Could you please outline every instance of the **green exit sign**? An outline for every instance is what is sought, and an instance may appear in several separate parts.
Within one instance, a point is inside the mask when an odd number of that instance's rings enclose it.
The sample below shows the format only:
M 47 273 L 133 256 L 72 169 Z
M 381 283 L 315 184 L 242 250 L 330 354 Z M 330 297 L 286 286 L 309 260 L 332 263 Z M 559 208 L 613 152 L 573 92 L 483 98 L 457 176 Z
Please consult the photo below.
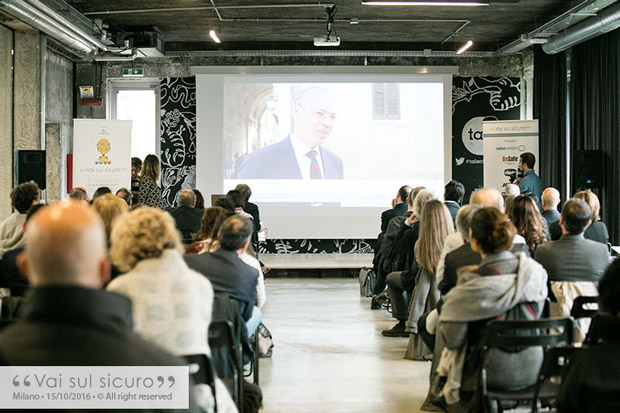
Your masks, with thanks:
M 144 75 L 144 69 L 142 68 L 124 68 L 123 71 L 123 77 L 143 77 Z

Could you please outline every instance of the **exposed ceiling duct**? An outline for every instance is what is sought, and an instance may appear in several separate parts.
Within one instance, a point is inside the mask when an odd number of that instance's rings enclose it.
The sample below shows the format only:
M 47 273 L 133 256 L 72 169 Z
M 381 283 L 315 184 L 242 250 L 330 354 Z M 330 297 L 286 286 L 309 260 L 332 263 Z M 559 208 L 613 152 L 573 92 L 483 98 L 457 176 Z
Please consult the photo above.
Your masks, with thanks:
M 586 41 L 597 36 L 616 29 L 620 26 L 620 3 L 614 3 L 614 4 L 602 10 L 598 14 L 572 26 L 556 36 L 549 39 L 547 43 L 542 46 L 543 50 L 549 54 L 555 54 L 568 49 L 573 46 Z
M 98 49 L 107 50 L 107 46 L 97 39 L 77 28 L 70 22 L 41 3 L 37 0 L 29 0 L 29 2 L 16 0 L 0 0 L 0 9 L 4 11 L 39 30 L 49 36 L 59 41 L 63 44 L 75 50 L 88 54 Z

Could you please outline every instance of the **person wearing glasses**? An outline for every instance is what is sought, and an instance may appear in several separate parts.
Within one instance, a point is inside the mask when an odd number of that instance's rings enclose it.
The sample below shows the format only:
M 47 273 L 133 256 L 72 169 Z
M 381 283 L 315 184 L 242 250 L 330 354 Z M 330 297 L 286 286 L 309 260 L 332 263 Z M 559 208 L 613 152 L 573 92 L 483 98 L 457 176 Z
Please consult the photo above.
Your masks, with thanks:
M 311 87 L 301 91 L 294 99 L 292 109 L 293 129 L 289 135 L 281 141 L 267 146 L 250 153 L 242 164 L 237 175 L 237 179 L 343 179 L 343 164 L 340 157 L 326 149 L 323 145 L 330 136 L 336 117 L 335 101 L 328 90 L 318 87 Z

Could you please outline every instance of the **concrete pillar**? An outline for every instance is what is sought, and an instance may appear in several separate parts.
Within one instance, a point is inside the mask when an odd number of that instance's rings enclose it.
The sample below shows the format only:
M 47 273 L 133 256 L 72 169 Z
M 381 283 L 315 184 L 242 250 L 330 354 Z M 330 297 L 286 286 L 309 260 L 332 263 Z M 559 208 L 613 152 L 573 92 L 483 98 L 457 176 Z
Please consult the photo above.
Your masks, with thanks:
M 41 89 L 40 34 L 36 31 L 15 31 L 14 96 L 14 149 L 40 149 L 41 143 Z
M 0 26 L 0 219 L 3 219 L 11 213 L 10 201 L 8 195 L 12 186 L 12 150 L 13 116 L 12 106 L 13 96 L 13 70 L 12 66 L 13 60 L 12 52 L 13 44 L 13 31 L 3 26 Z

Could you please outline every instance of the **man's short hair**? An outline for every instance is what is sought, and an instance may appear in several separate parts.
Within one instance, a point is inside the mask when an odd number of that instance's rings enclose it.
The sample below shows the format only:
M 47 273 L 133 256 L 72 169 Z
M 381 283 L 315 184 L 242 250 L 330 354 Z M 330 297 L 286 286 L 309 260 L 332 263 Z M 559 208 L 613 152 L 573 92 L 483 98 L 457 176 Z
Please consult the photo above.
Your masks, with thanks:
M 214 206 L 220 207 L 230 212 L 235 212 L 235 206 L 233 202 L 230 198 L 226 197 L 222 197 L 217 199 L 213 205 Z
M 69 199 L 81 201 L 81 200 L 88 201 L 88 196 L 86 192 L 83 188 L 78 187 L 74 187 L 70 192 L 69 195 Z
M 241 248 L 245 242 L 249 240 L 253 232 L 254 226 L 250 220 L 240 215 L 235 215 L 226 219 L 222 224 L 218 232 L 218 238 L 222 249 L 230 251 L 235 251 Z
M 28 212 L 27 211 L 25 222 L 27 223 L 41 208 L 46 207 L 48 205 L 41 203 L 38 204 L 32 205 Z
M 111 194 L 112 192 L 110 188 L 106 186 L 104 186 L 96 189 L 93 195 L 92 200 L 93 200 L 103 195 L 107 194 Z
M 132 196 L 131 191 L 130 191 L 126 188 L 121 188 L 116 192 L 116 196 L 122 199 L 126 202 L 128 206 L 131 205 L 133 197 Z
M 240 208 L 245 209 L 246 205 L 246 201 L 244 196 L 242 195 L 240 191 L 236 190 L 231 190 L 227 193 L 226 197 L 230 199 L 236 208 Z
M 503 213 L 504 211 L 504 200 L 501 194 L 497 189 L 493 188 L 481 188 L 471 194 L 469 204 L 479 204 L 485 207 L 494 207 L 499 211 Z
M 196 201 L 196 197 L 195 193 L 191 190 L 184 190 L 179 194 L 178 201 L 178 206 L 194 207 L 194 205 Z
M 452 180 L 445 185 L 444 199 L 447 201 L 453 201 L 459 203 L 461 203 L 463 199 L 465 193 L 465 189 L 462 183 L 455 180 Z
M 476 204 L 470 204 L 464 206 L 460 208 L 456 216 L 456 220 L 455 221 L 457 229 L 464 238 L 469 242 L 469 232 L 472 216 L 479 210 L 483 208 L 482 205 Z
M 518 185 L 514 184 L 508 184 L 504 189 L 504 194 L 508 195 L 506 196 L 513 195 L 515 196 L 520 195 L 520 189 Z
M 587 203 L 579 199 L 571 198 L 564 204 L 561 215 L 562 217 L 562 224 L 565 230 L 572 234 L 580 234 L 584 232 L 592 217 L 592 213 L 590 208 Z
M 247 184 L 240 184 L 236 185 L 235 190 L 239 191 L 244 197 L 247 203 L 252 195 L 251 189 Z
M 522 159 L 522 164 L 526 164 L 529 169 L 533 169 L 535 164 L 535 157 L 533 153 L 527 152 L 525 152 L 520 155 L 521 161 Z
M 39 197 L 39 189 L 37 183 L 27 182 L 19 185 L 12 189 L 10 194 L 11 202 L 11 206 L 17 210 L 21 215 L 27 212 L 33 204 L 34 202 L 38 201 Z
M 411 190 L 411 187 L 407 185 L 403 185 L 405 186 L 400 187 L 398 191 L 399 196 L 402 202 L 406 202 L 406 200 Z

